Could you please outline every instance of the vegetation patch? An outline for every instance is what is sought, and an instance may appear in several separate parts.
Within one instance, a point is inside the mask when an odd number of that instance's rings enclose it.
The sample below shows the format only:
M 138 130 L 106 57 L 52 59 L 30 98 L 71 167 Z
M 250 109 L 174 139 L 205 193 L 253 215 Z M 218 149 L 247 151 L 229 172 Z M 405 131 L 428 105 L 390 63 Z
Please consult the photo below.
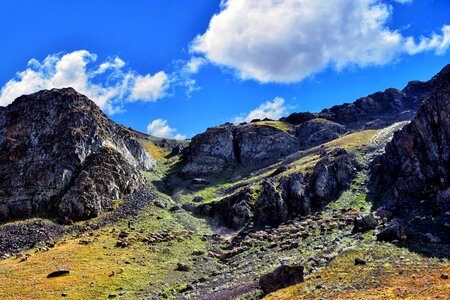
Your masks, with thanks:
M 291 130 L 291 128 L 287 123 L 279 121 L 257 121 L 259 122 L 251 123 L 257 126 L 268 126 L 284 132 L 288 132 L 288 134 Z

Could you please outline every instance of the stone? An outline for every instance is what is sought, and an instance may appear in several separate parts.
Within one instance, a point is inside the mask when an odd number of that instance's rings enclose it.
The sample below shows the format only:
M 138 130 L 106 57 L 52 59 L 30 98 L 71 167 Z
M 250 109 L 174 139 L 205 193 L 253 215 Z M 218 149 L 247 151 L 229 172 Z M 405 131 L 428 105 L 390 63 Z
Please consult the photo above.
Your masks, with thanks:
M 387 225 L 387 227 L 380 231 L 377 235 L 377 240 L 382 241 L 391 242 L 395 240 L 401 240 L 403 239 L 405 235 L 405 231 L 404 227 L 399 219 L 395 218 Z
M 449 278 L 448 274 L 444 273 L 442 274 L 441 274 L 440 278 L 442 279 L 446 279 L 444 280 L 448 279 L 449 279 Z
M 189 265 L 179 262 L 178 261 L 176 270 L 184 272 L 190 271 L 190 269 Z
M 427 233 L 424 235 L 427 240 L 431 243 L 439 243 L 441 242 L 440 238 L 436 236 L 431 233 Z
M 353 232 L 364 232 L 375 229 L 377 227 L 378 223 L 373 214 L 369 213 L 370 214 L 364 214 L 360 215 L 354 219 L 354 225 Z
M 205 199 L 201 196 L 197 196 L 195 197 L 194 197 L 192 201 L 195 202 L 199 203 L 197 202 L 203 202 L 204 200 Z
M 360 258 L 356 258 L 354 264 L 357 265 L 366 265 L 366 261 Z
M 254 215 L 254 219 L 255 225 L 262 226 L 268 225 L 275 226 L 287 221 L 289 216 L 288 209 L 287 205 L 281 196 L 281 195 L 271 183 L 265 180 L 262 184 L 262 192 L 259 197 L 255 203 Z
M 53 278 L 67 275 L 71 272 L 69 270 L 65 269 L 61 269 L 54 271 L 48 274 L 47 277 L 48 278 Z
M 260 286 L 263 292 L 266 294 L 273 292 L 279 289 L 287 287 L 300 283 L 304 281 L 304 267 L 300 265 L 282 265 L 273 271 L 269 273 L 262 276 L 259 281 Z

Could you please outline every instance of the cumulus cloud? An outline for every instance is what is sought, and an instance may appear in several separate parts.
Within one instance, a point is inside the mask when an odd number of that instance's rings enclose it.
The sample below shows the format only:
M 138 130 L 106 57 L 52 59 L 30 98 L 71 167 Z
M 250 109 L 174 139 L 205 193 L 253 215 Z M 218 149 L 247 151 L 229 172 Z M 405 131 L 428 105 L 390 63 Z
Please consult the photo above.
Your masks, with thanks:
M 261 82 L 277 82 L 286 83 L 297 82 L 330 66 L 338 70 L 348 66 L 357 66 L 361 67 L 386 64 L 405 54 L 411 55 L 425 51 L 433 51 L 437 54 L 442 54 L 447 50 L 450 43 L 448 26 L 442 27 L 441 33 L 435 33 L 430 37 L 412 37 L 404 36 L 398 31 L 390 29 L 387 23 L 392 14 L 392 6 L 385 1 L 369 0 L 223 0 L 220 12 L 213 16 L 205 33 L 196 37 L 191 46 L 191 53 L 203 56 L 212 63 L 234 69 L 241 79 L 254 79 Z
M 157 119 L 148 124 L 147 129 L 147 133 L 148 133 L 154 136 L 161 137 L 170 138 L 174 138 L 179 140 L 186 139 L 186 136 L 181 134 L 176 134 L 177 129 L 173 128 L 169 126 L 167 120 L 159 119 Z
M 257 108 L 252 111 L 246 115 L 242 115 L 234 118 L 233 123 L 249 122 L 255 119 L 263 119 L 267 118 L 276 120 L 286 115 L 288 111 L 285 105 L 285 100 L 279 97 L 275 97 L 272 101 L 268 101 L 262 104 Z
M 25 70 L 17 73 L 15 78 L 8 81 L 2 88 L 0 94 L 0 105 L 5 106 L 9 104 L 16 98 L 24 94 L 29 94 L 44 89 L 70 87 L 87 96 L 108 113 L 113 113 L 119 111 L 126 101 L 154 101 L 166 95 L 166 91 L 169 86 L 168 76 L 162 71 L 153 75 L 147 74 L 141 75 L 132 70 L 124 70 L 125 62 L 117 56 L 98 64 L 96 55 L 84 50 L 63 54 L 54 54 L 47 56 L 42 62 L 31 58 Z
M 152 76 L 148 74 L 144 76 L 136 76 L 134 85 L 131 90 L 131 94 L 130 99 L 135 101 L 139 100 L 150 101 L 154 101 L 164 96 L 167 88 L 168 82 L 168 76 L 162 70 Z

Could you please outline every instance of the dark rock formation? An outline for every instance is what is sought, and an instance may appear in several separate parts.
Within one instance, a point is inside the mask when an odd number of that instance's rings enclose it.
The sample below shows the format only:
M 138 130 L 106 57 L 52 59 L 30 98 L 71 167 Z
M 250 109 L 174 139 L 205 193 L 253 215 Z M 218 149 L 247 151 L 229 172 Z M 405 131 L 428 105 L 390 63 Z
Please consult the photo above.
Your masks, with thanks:
M 237 130 L 237 146 L 240 160 L 239 162 L 245 167 L 252 170 L 267 166 L 296 151 L 299 149 L 299 142 L 296 137 L 287 132 L 271 126 L 255 124 L 250 124 Z
M 312 113 L 308 112 L 295 112 L 297 113 L 292 113 L 292 114 L 285 118 L 280 119 L 280 121 L 284 121 L 293 125 L 299 125 L 303 123 L 313 119 L 317 117 Z
M 291 217 L 301 215 L 310 215 L 314 209 L 319 209 L 324 205 L 337 198 L 344 189 L 348 188 L 356 173 L 359 166 L 354 155 L 343 149 L 335 149 L 317 163 L 312 174 L 294 173 L 287 176 L 273 177 L 269 180 L 261 181 L 260 190 L 254 192 L 253 187 L 245 187 L 217 202 L 199 205 L 194 211 L 200 214 L 218 218 L 221 225 L 236 229 L 240 229 L 252 221 L 257 227 L 266 225 L 275 226 L 287 221 Z
M 316 146 L 330 141 L 339 137 L 347 132 L 346 128 L 342 125 L 322 118 L 317 118 L 305 122 L 300 125 L 296 127 L 296 136 L 298 139 L 300 144 L 300 148 L 304 149 Z
M 330 153 L 321 160 L 316 165 L 311 179 L 309 193 L 314 202 L 319 205 L 326 204 L 337 197 L 341 191 L 349 187 L 360 166 L 354 155 L 341 148 L 337 148 Z
M 391 142 L 386 146 L 385 153 L 377 159 L 373 166 L 372 179 L 377 187 L 389 187 L 396 198 L 432 199 L 429 204 L 436 215 L 450 210 L 450 76 L 450 66 L 446 66 L 435 78 L 435 89 L 421 105 L 414 119 L 400 131 L 395 133 Z
M 396 218 L 392 220 L 391 221 L 382 231 L 377 234 L 377 240 L 382 241 L 391 242 L 395 240 L 401 241 L 400 240 L 404 239 L 405 235 L 405 230 L 403 225 L 399 219 Z
M 366 129 L 383 128 L 395 122 L 408 120 L 413 117 L 421 101 L 427 97 L 437 82 L 434 78 L 427 82 L 412 81 L 401 91 L 393 88 L 389 88 L 383 92 L 378 92 L 359 99 L 352 103 L 347 103 L 340 105 L 336 105 L 329 109 L 323 109 L 317 116 L 345 125 L 348 129 Z
M 287 132 L 271 126 L 254 123 L 241 126 L 226 124 L 218 127 L 210 128 L 205 132 L 194 137 L 186 152 L 186 166 L 181 170 L 181 175 L 188 178 L 211 175 L 219 173 L 227 167 L 231 167 L 237 164 L 241 164 L 249 170 L 253 170 L 267 166 L 292 153 L 299 149 L 299 143 L 296 137 Z
M 260 278 L 259 282 L 261 288 L 266 295 L 277 290 L 294 285 L 300 283 L 304 281 L 304 267 L 300 265 L 293 265 L 291 266 L 285 265 L 279 267 L 272 272 L 265 275 Z
M 234 139 L 234 134 L 235 126 L 231 125 L 218 126 L 220 127 L 209 128 L 205 133 L 195 136 L 192 140 L 186 154 L 187 160 L 187 164 L 183 169 L 181 173 L 184 177 L 192 178 L 193 177 L 209 175 L 221 172 L 226 166 L 236 162 Z
M 255 206 L 255 223 L 261 226 L 268 225 L 278 225 L 288 220 L 289 213 L 288 208 L 286 203 L 283 199 L 280 192 L 277 191 L 274 185 L 267 181 L 262 182 L 262 192 L 256 201 Z
M 61 277 L 62 276 L 67 275 L 71 272 L 68 270 L 64 269 L 61 269 L 54 271 L 48 274 L 47 278 Z
M 89 218 L 97 215 L 113 206 L 114 201 L 135 190 L 144 182 L 137 169 L 149 170 L 155 163 L 132 132 L 108 119 L 92 101 L 70 88 L 40 92 L 20 97 L 0 112 L 0 221 L 15 218 L 22 218 L 39 214 L 54 214 L 76 220 Z
M 373 214 L 364 214 L 359 216 L 354 219 L 354 225 L 353 232 L 364 232 L 375 229 L 377 227 L 378 223 Z

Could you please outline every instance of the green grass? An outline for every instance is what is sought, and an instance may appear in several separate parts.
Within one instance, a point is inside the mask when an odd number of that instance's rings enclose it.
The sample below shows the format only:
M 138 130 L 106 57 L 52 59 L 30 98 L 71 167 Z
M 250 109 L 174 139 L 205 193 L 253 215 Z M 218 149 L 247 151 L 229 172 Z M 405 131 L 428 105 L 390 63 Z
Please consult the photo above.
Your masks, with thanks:
M 288 132 L 288 134 L 291 130 L 291 127 L 286 123 L 279 121 L 257 121 L 259 122 L 251 123 L 252 124 L 258 126 L 268 126 L 284 132 Z

